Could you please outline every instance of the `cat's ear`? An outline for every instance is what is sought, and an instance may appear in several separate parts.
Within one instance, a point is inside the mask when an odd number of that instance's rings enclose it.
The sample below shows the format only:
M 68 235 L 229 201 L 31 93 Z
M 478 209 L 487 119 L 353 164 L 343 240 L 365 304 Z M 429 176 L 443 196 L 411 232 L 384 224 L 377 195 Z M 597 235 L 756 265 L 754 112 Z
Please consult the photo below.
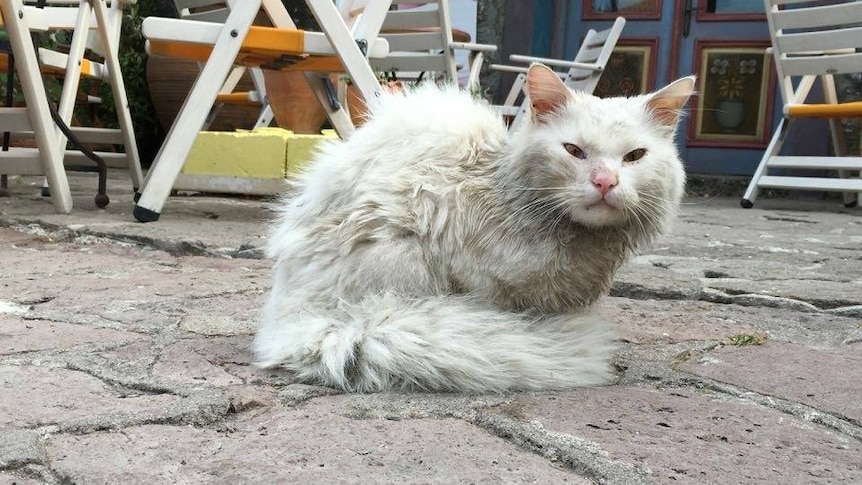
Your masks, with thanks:
M 531 105 L 532 120 L 539 121 L 563 108 L 571 97 L 571 93 L 556 73 L 542 64 L 534 63 L 529 68 L 526 77 L 526 89 Z
M 682 113 L 682 110 L 690 97 L 694 94 L 695 76 L 688 76 L 675 81 L 662 89 L 652 94 L 647 103 L 647 107 L 652 113 L 656 121 L 669 127 L 675 127 Z

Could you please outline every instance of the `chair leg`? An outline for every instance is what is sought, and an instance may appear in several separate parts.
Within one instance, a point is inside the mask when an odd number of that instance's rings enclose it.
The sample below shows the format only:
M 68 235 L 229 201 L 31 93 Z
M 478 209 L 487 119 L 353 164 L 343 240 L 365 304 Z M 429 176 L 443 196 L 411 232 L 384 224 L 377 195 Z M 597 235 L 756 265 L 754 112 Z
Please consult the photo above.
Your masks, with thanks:
M 17 61 L 19 78 L 27 107 L 31 126 L 35 136 L 43 168 L 51 194 L 52 204 L 58 213 L 67 213 L 71 212 L 73 202 L 63 162 L 64 152 L 59 145 L 57 131 L 51 117 L 46 94 L 28 25 L 28 19 L 20 0 L 0 1 L 0 6 L 14 55 Z
M 320 73 L 310 72 L 303 72 L 311 89 L 326 112 L 328 118 L 338 134 L 343 139 L 347 138 L 356 130 L 349 115 L 340 102 L 337 107 L 333 105 L 331 97 L 337 101 L 337 94 L 334 92 L 329 92 L 325 84 L 329 79 L 328 74 L 321 76 Z
M 195 82 L 155 159 L 154 164 L 145 178 L 141 193 L 133 212 L 134 217 L 141 222 L 150 222 L 158 220 L 161 211 L 191 148 L 232 67 L 241 46 L 260 7 L 260 0 L 248 0 L 236 4 L 225 23 L 207 62 Z
M 118 54 L 118 44 L 119 36 L 112 37 L 112 22 L 109 16 L 106 0 L 97 0 L 92 3 L 99 26 L 99 38 L 105 48 L 105 65 L 108 71 L 110 85 L 115 102 L 115 106 L 123 140 L 129 172 L 132 180 L 133 190 L 137 191 L 143 183 L 143 175 L 134 132 L 134 126 L 132 121 L 123 77 L 120 66 Z
M 347 27 L 339 13 L 334 3 L 309 1 L 308 5 L 335 50 L 347 73 L 359 90 L 363 98 L 367 101 L 372 99 L 380 94 L 381 90 L 379 82 L 365 56 L 360 50 L 357 41 L 371 41 L 377 37 L 377 32 L 388 9 L 390 2 L 385 1 L 373 2 L 366 6 L 364 15 L 359 21 L 364 25 L 357 25 L 355 29 L 356 39 Z M 349 116 L 342 110 L 331 114 L 339 118 L 339 124 L 344 120 L 349 121 Z M 352 133 L 353 129 L 339 130 L 339 136 L 346 137 L 341 131 Z M 374 21 L 379 17 L 380 22 Z
M 758 166 L 755 171 L 749 184 L 741 200 L 741 206 L 746 209 L 752 208 L 758 194 L 758 180 L 769 171 L 767 167 L 770 158 L 777 155 L 780 151 L 785 141 L 791 125 L 791 121 L 787 118 L 782 118 Z

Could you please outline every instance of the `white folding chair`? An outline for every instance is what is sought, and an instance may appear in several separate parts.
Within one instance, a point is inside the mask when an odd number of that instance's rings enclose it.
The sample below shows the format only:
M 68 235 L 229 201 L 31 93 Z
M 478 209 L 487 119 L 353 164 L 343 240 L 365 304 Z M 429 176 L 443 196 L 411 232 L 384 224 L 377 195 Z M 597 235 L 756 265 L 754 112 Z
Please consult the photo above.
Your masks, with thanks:
M 216 102 L 202 128 L 207 129 L 225 105 L 255 106 L 260 108 L 259 114 L 251 128 L 268 127 L 274 119 L 273 111 L 268 101 L 262 69 L 254 67 L 235 66 L 227 78 L 217 97 Z M 230 10 L 229 4 L 224 0 L 174 0 L 174 4 L 180 18 L 190 20 L 195 20 L 222 23 L 226 20 Z M 249 75 L 255 89 L 246 91 L 236 91 L 237 86 L 244 75 Z
M 599 81 L 618 41 L 626 22 L 623 17 L 617 17 L 610 28 L 601 31 L 589 30 L 586 35 L 574 59 L 570 61 L 519 55 L 511 55 L 509 60 L 521 63 L 541 63 L 552 67 L 567 68 L 566 72 L 557 72 L 570 89 L 592 93 Z M 509 129 L 517 128 L 525 119 L 529 103 L 525 102 L 524 86 L 528 67 L 493 64 L 492 69 L 504 72 L 512 72 L 518 74 L 503 104 L 495 107 L 502 115 L 513 118 Z
M 130 0 L 114 0 L 110 4 L 105 0 L 50 0 L 41 8 L 22 4 L 23 12 L 30 13 L 33 19 L 38 19 L 38 30 L 45 32 L 68 31 L 72 33 L 70 45 L 66 53 L 40 47 L 35 68 L 40 75 L 62 76 L 63 80 L 57 111 L 62 124 L 70 128 L 72 135 L 81 143 L 109 144 L 123 147 L 123 153 L 98 151 L 94 154 L 106 162 L 124 163 L 128 167 L 134 191 L 142 184 L 143 177 L 118 56 L 118 51 L 123 8 Z M 70 127 L 74 107 L 78 97 L 81 78 L 95 79 L 107 83 L 111 88 L 120 129 L 112 129 L 97 127 Z M 65 150 L 66 134 L 57 126 L 58 146 L 66 164 L 82 164 L 87 167 L 91 163 L 82 152 L 75 150 Z M 103 208 L 108 202 L 102 177 L 96 203 Z M 17 70 L 22 79 L 26 71 L 35 67 L 20 65 Z M 101 56 L 104 60 L 94 61 L 84 56 L 89 53 Z M 14 136 L 35 136 L 34 132 L 23 130 Z M 87 102 L 101 103 L 101 99 L 88 95 Z M 17 38 L 15 42 L 32 44 L 32 40 Z M 50 179 L 42 192 L 51 193 Z
M 848 154 L 840 119 L 862 117 L 862 101 L 838 103 L 833 75 L 862 72 L 862 2 L 854 0 L 836 0 L 827 5 L 798 0 L 764 0 L 772 45 L 771 49 L 776 68 L 783 105 L 783 116 L 741 201 L 742 208 L 752 208 L 760 188 L 830 191 L 844 192 L 844 204 L 851 207 L 857 203 L 858 192 L 862 192 L 862 178 L 850 178 L 851 172 L 862 170 L 862 153 Z M 800 118 L 824 118 L 829 120 L 832 141 L 836 157 L 779 155 L 790 134 L 794 122 Z M 809 170 L 838 172 L 839 177 L 769 174 L 772 168 L 788 169 L 805 173 Z M 814 104 L 808 101 L 812 86 L 819 77 L 826 103 Z
M 6 107 L 0 108 L 0 130 L 7 132 L 33 131 L 38 148 L 11 148 L 7 151 L 0 152 L 0 174 L 46 175 L 54 208 L 58 213 L 69 213 L 72 208 L 72 199 L 63 163 L 63 155 L 56 128 L 52 120 L 36 54 L 30 33 L 31 29 L 47 31 L 47 23 L 42 12 L 24 6 L 21 0 L 5 0 L 0 3 L 0 13 L 2 17 L 2 26 L 6 29 L 16 63 L 25 102 L 26 108 Z
M 476 84 L 484 53 L 497 51 L 497 47 L 493 45 L 454 41 L 448 0 L 435 0 L 418 7 L 406 8 L 401 4 L 397 10 L 389 11 L 381 29 L 381 36 L 389 42 L 390 52 L 385 58 L 371 60 L 372 67 L 383 72 L 394 72 L 399 80 L 415 81 L 420 78 L 427 79 L 444 80 L 458 83 L 458 68 L 455 54 L 455 50 L 465 50 L 471 53 L 470 82 Z M 397 0 L 392 3 L 405 3 L 407 0 Z
M 321 27 L 322 33 L 298 30 L 280 0 L 244 0 L 232 2 L 230 13 L 223 24 L 188 20 L 150 17 L 144 21 L 143 30 L 151 53 L 206 61 L 147 176 L 133 212 L 136 219 L 142 222 L 156 221 L 196 137 L 234 65 L 303 71 L 332 124 L 341 137 L 351 136 L 354 127 L 329 83 L 329 73 L 346 71 L 366 100 L 379 95 L 380 85 L 366 57 L 384 57 L 388 52 L 388 43 L 377 36 L 390 5 L 390 0 L 371 0 L 349 27 L 331 0 L 305 0 Z M 275 27 L 252 26 L 253 22 L 261 7 Z

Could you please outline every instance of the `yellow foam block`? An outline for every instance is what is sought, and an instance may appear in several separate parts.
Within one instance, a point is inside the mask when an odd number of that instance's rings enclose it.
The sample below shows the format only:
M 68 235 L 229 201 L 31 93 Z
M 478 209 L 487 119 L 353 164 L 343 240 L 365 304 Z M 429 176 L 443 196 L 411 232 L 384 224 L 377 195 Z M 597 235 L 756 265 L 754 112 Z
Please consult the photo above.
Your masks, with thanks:
M 287 150 L 285 170 L 288 176 L 296 173 L 304 168 L 312 158 L 319 144 L 325 140 L 339 137 L 334 130 L 323 130 L 321 134 L 292 134 L 287 145 Z
M 294 133 L 278 128 L 266 128 L 252 131 L 222 132 L 211 132 L 205 131 L 199 133 L 183 167 L 182 172 L 187 174 L 276 179 L 285 178 L 285 164 L 288 141 Z
M 274 127 L 266 127 L 253 130 L 239 130 L 235 132 L 200 132 L 181 171 L 186 174 L 274 179 L 281 179 L 298 172 L 311 160 L 319 144 L 326 139 L 339 138 L 335 130 L 325 130 L 320 134 L 297 134 L 285 129 Z

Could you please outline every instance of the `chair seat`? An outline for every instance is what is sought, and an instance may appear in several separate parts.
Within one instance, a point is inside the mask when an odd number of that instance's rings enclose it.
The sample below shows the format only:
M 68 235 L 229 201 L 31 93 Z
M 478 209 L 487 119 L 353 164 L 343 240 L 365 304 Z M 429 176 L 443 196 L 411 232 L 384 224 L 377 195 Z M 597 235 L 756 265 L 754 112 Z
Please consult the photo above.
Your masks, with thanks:
M 847 118 L 862 117 L 862 101 L 834 104 L 793 104 L 785 106 L 785 112 L 788 117 L 808 117 L 831 118 Z
M 81 75 L 90 78 L 105 79 L 107 76 L 105 69 L 101 64 L 93 62 L 85 58 L 80 61 Z M 50 64 L 45 63 L 45 59 L 41 59 L 42 63 L 40 66 L 40 70 L 43 75 L 52 76 L 61 76 L 65 74 L 65 66 L 59 67 L 56 63 Z M 0 73 L 6 73 L 8 69 L 8 54 L 4 52 L 0 52 Z
M 343 67 L 329 41 L 323 33 L 294 29 L 259 26 L 251 26 L 235 59 L 235 64 L 250 67 L 259 67 L 276 70 L 317 71 L 342 71 Z M 208 60 L 222 28 L 219 24 L 205 22 L 149 17 L 143 22 L 143 32 L 147 39 L 147 50 L 149 54 L 203 62 Z M 368 47 L 368 56 L 373 57 L 385 57 L 389 50 L 388 43 L 382 39 L 376 39 Z
M 338 58 L 333 56 L 310 56 L 306 54 L 298 54 L 303 50 L 294 48 L 275 51 L 271 47 L 262 48 L 244 43 L 235 60 L 235 64 L 247 67 L 260 67 L 268 69 L 287 71 L 291 70 L 302 71 L 338 71 L 343 70 L 342 64 Z M 147 44 L 147 49 L 150 55 L 161 56 L 201 62 L 206 62 L 212 52 L 213 46 L 209 44 L 199 44 L 149 40 Z

